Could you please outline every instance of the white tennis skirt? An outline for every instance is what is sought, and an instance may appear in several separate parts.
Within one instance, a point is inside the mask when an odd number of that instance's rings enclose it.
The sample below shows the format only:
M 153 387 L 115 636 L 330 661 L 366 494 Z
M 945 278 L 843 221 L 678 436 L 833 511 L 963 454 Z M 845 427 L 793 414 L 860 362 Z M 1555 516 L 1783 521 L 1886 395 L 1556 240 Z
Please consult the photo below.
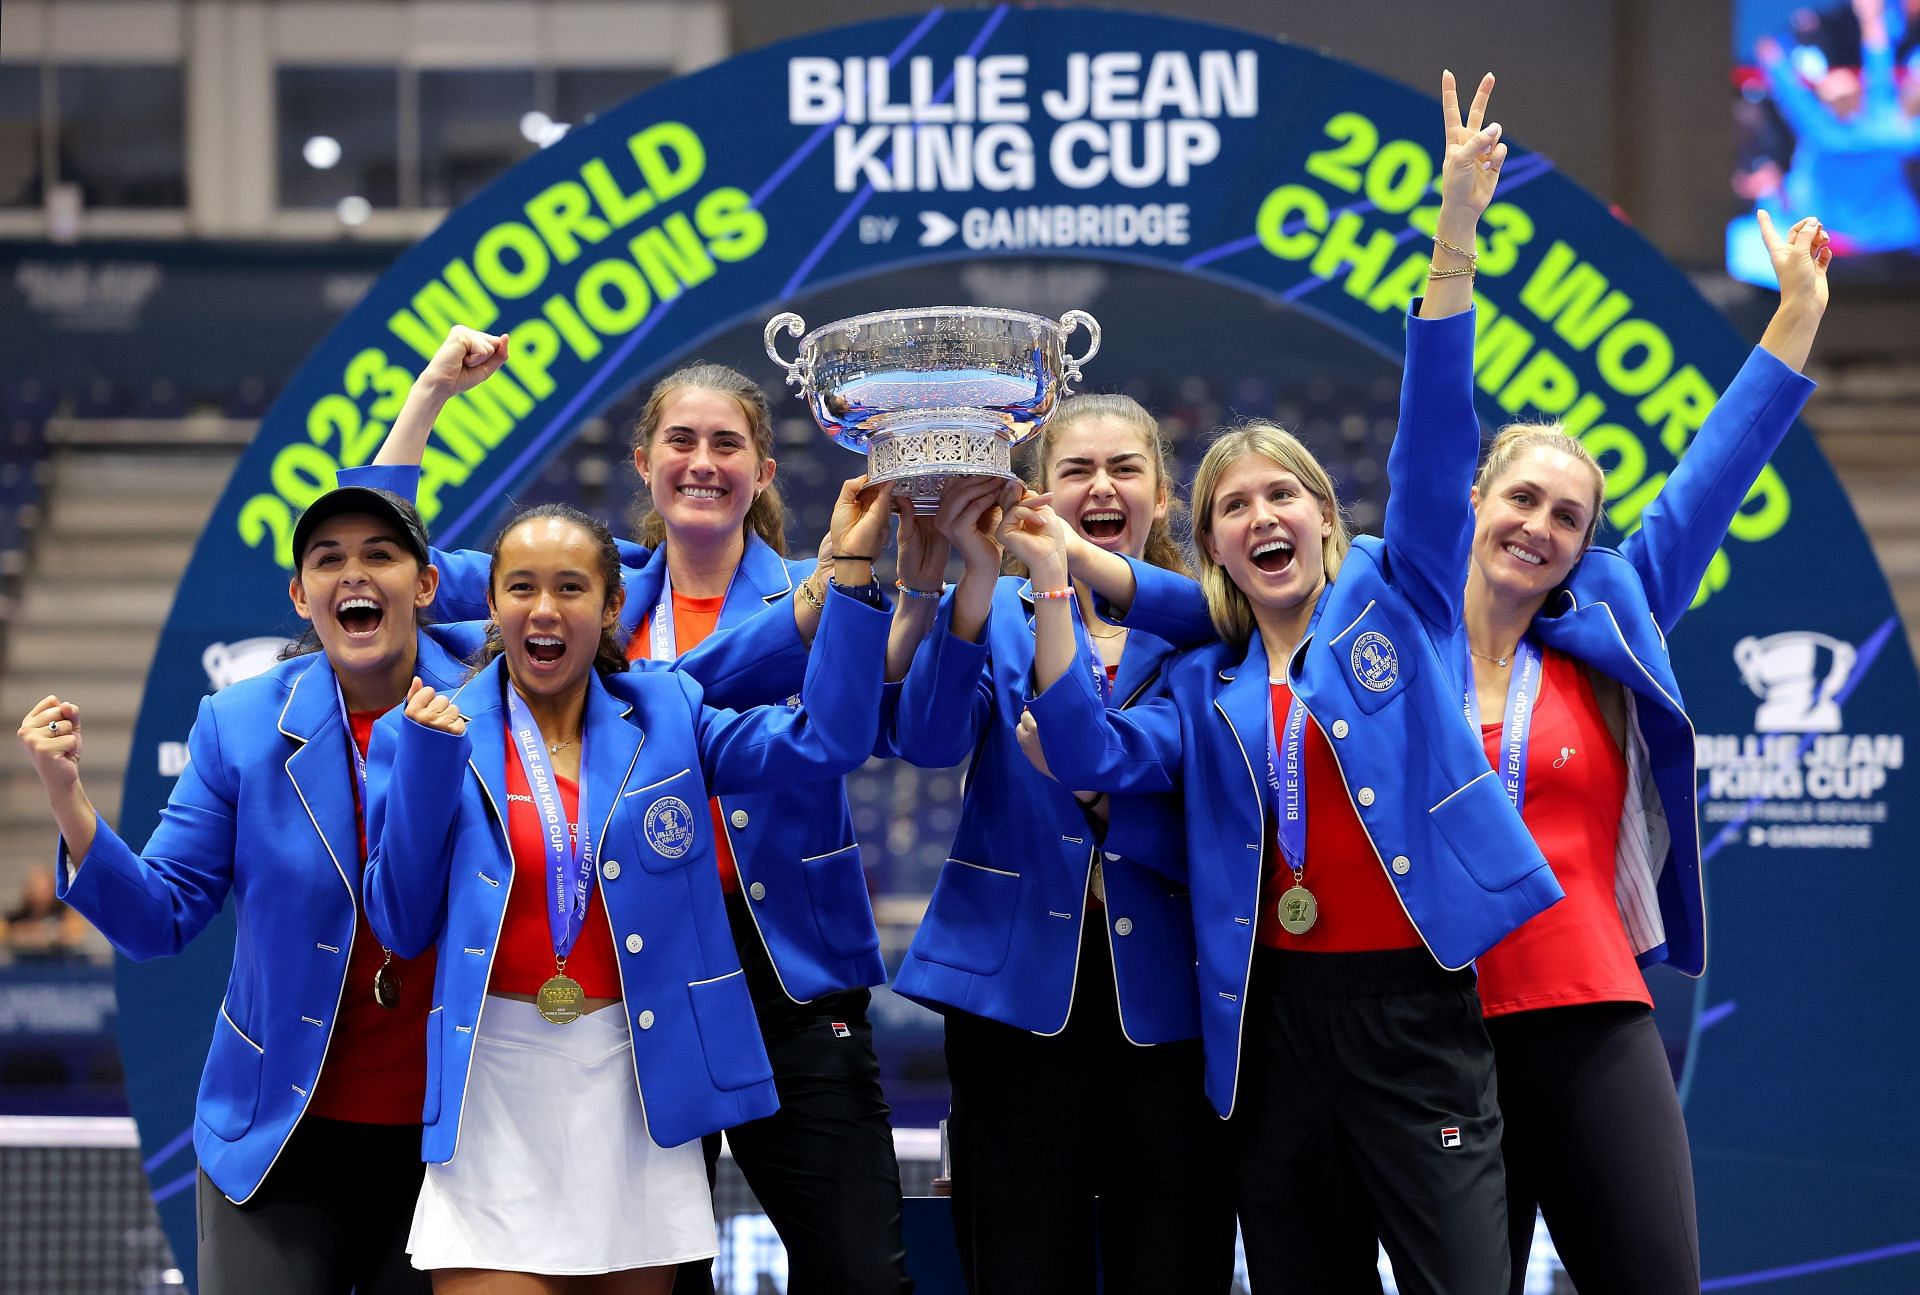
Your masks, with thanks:
M 718 1253 L 714 1218 L 700 1141 L 662 1149 L 650 1137 L 636 1086 L 629 1029 L 622 1007 L 611 1006 L 564 1025 L 549 1024 L 531 1003 L 489 996 L 477 1035 L 456 1156 L 446 1164 L 428 1164 L 407 1245 L 418 1269 L 475 1268 L 553 1275 L 591 1274 L 705 1259 Z

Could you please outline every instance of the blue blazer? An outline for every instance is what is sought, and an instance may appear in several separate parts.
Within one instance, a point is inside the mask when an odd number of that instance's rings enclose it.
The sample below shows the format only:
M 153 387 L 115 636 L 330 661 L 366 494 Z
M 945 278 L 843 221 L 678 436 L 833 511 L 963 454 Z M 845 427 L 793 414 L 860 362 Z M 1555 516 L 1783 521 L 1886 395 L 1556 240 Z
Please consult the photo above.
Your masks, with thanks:
M 1642 965 L 1663 960 L 1690 977 L 1704 973 L 1706 957 L 1705 901 L 1696 806 L 1695 734 L 1674 675 L 1666 638 L 1689 606 L 1740 505 L 1816 385 L 1757 346 L 1704 422 L 1637 529 L 1616 548 L 1592 548 L 1532 622 L 1538 640 L 1623 685 L 1630 719 L 1629 762 L 1656 790 L 1660 810 L 1652 840 L 1624 840 L 1617 860 L 1622 892 L 1656 901 L 1622 903 L 1622 915 Z
M 769 706 L 739 713 L 704 706 L 699 686 L 684 671 L 645 669 L 590 681 L 585 717 L 583 790 L 595 823 L 596 882 L 614 937 L 638 1086 L 653 1138 L 667 1147 L 773 1112 L 778 1102 L 753 1006 L 731 937 L 703 805 L 713 793 L 822 780 L 815 801 L 828 799 L 831 780 L 864 760 L 874 744 L 888 616 L 837 590 L 828 605 L 798 708 Z M 389 714 L 375 730 L 366 896 L 369 919 L 394 951 L 410 957 L 437 941 L 439 962 L 428 1023 L 424 1158 L 438 1164 L 455 1156 L 467 1077 L 514 871 L 506 824 L 505 668 L 497 659 L 456 694 L 471 723 L 458 738 Z M 653 811 L 672 798 L 693 828 L 688 839 L 665 838 L 649 824 Z
M 1623 686 L 1629 717 L 1629 789 L 1616 864 L 1622 918 L 1641 965 L 1665 961 L 1685 975 L 1699 976 L 1706 964 L 1705 898 L 1697 819 L 1695 739 L 1665 640 L 1695 597 L 1706 571 L 1745 497 L 1812 393 L 1816 384 L 1757 346 L 1708 415 L 1661 491 L 1617 548 L 1594 546 L 1537 614 L 1531 630 L 1541 642 Z M 1213 637 L 1198 587 L 1145 564 L 1134 564 L 1140 592 L 1125 618 L 1186 645 Z M 1653 804 L 1634 797 L 1635 783 L 1651 791 Z
M 1399 431 L 1390 454 L 1385 539 L 1358 538 L 1323 599 L 1317 629 L 1301 640 L 1288 665 L 1292 691 L 1327 734 L 1349 799 L 1382 867 L 1423 941 L 1442 966 L 1460 968 L 1563 893 L 1510 803 L 1460 710 L 1466 657 L 1461 608 L 1474 523 L 1468 495 L 1480 445 L 1471 392 L 1474 314 L 1435 320 L 1410 318 Z M 1264 852 L 1271 835 L 1263 774 L 1270 709 L 1267 658 L 1257 630 L 1244 648 L 1217 643 L 1186 653 L 1169 670 L 1169 695 L 1125 710 L 1104 710 L 1083 671 L 1073 670 L 1031 702 L 1051 768 L 1068 786 L 1207 797 L 1203 811 L 1187 813 L 1185 822 L 1210 1097 L 1223 1117 L 1233 1109 Z M 1127 619 L 1134 625 L 1155 584 L 1185 578 L 1135 563 L 1141 589 Z
M 843 781 L 828 788 L 816 785 L 743 788 L 721 797 L 724 826 L 753 919 L 785 995 L 799 1002 L 883 982 L 886 974 L 859 845 L 855 837 Z M 750 535 L 738 570 L 713 634 L 681 664 L 702 683 L 707 704 L 743 708 L 789 700 L 800 691 L 809 651 L 797 632 L 789 598 L 796 584 L 813 572 L 815 562 L 785 560 L 756 535 Z M 435 615 L 485 621 L 489 556 L 482 552 L 433 550 L 441 579 Z M 620 615 L 620 639 L 627 641 L 656 606 L 667 575 L 666 552 L 619 540 L 625 600 Z M 419 475 L 415 468 L 362 468 L 340 473 L 341 484 L 376 485 L 412 498 Z
M 1090 871 L 1099 861 L 1105 892 L 1104 911 L 1124 1033 L 1134 1043 L 1147 1044 L 1198 1037 L 1199 1019 L 1192 930 L 1184 875 L 1172 877 L 1102 847 L 1067 787 L 1039 773 L 1019 748 L 1015 730 L 1031 682 L 1034 653 L 1031 582 L 1009 575 L 998 582 L 983 643 L 970 643 L 951 634 L 952 596 L 944 603 L 901 688 L 894 723 L 898 749 L 911 763 L 935 769 L 969 759 L 959 831 L 895 982 L 897 992 L 936 1008 L 954 1007 L 1037 1033 L 1055 1034 L 1066 1026 L 1074 997 Z M 1129 706 L 1158 688 L 1169 646 L 1150 634 L 1134 633 L 1122 658 L 1113 693 L 1115 706 Z
M 227 1198 L 243 1203 L 255 1193 L 303 1114 L 328 1049 L 356 930 L 361 879 L 353 766 L 332 669 L 325 655 L 300 656 L 204 699 L 188 739 L 190 757 L 142 854 L 137 854 L 102 821 L 84 862 L 73 871 L 62 841 L 56 870 L 60 897 L 87 917 L 123 955 L 139 961 L 177 953 L 199 934 L 232 894 L 237 928 L 233 964 L 198 1092 L 193 1140 L 199 1164 Z M 428 633 L 420 634 L 417 673 L 436 688 L 456 688 L 467 670 Z

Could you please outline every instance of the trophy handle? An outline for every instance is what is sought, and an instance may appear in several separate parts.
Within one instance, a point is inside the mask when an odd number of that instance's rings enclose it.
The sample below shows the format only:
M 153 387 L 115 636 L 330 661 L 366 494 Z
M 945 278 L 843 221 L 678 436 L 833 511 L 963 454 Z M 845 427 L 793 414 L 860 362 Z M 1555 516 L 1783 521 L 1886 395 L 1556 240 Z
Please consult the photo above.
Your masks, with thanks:
M 804 332 L 805 325 L 801 316 L 791 312 L 785 312 L 774 316 L 763 329 L 763 345 L 769 357 L 784 370 L 787 385 L 804 386 L 805 378 L 804 361 L 797 357 L 792 361 L 785 360 L 776 350 L 776 336 L 783 330 L 796 338 Z
M 1100 325 L 1092 315 L 1082 310 L 1071 310 L 1061 316 L 1059 323 L 1063 340 L 1078 326 L 1084 325 L 1091 337 L 1086 352 L 1078 357 L 1069 357 L 1064 360 L 1063 382 L 1069 385 L 1081 379 L 1082 366 L 1093 359 L 1100 350 L 1102 333 Z

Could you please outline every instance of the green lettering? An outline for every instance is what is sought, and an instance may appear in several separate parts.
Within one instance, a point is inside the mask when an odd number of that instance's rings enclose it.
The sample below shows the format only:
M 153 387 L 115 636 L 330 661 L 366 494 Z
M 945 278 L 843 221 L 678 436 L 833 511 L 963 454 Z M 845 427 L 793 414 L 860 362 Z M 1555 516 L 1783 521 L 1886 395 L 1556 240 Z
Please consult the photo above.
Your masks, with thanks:
M 1577 255 L 1565 241 L 1555 241 L 1520 292 L 1521 302 L 1577 349 L 1583 350 L 1626 315 L 1632 305 L 1631 299 L 1617 290 L 1609 291 L 1609 281 L 1592 266 L 1578 260 Z
M 1310 265 L 1313 274 L 1324 279 L 1332 279 L 1344 263 L 1352 266 L 1344 282 L 1345 291 L 1357 298 L 1363 298 L 1385 268 L 1396 247 L 1393 234 L 1385 230 L 1375 230 L 1362 245 L 1357 238 L 1365 225 L 1365 218 L 1359 212 L 1347 212 L 1338 217 L 1323 239 Z
M 607 222 L 592 214 L 592 199 L 583 185 L 574 181 L 562 181 L 542 191 L 527 202 L 524 209 L 530 222 L 560 265 L 568 264 L 580 255 L 582 238 L 588 243 L 597 244 L 606 239 L 611 231 Z M 588 166 L 598 165 L 604 174 L 604 164 L 597 159 Z
M 629 138 L 629 149 L 655 201 L 665 204 L 692 187 L 705 172 L 706 152 L 700 139 L 690 128 L 679 122 L 661 122 Z
M 1262 245 L 1275 257 L 1288 260 L 1302 260 L 1311 254 L 1319 241 L 1317 234 L 1327 228 L 1329 214 L 1325 199 L 1312 189 L 1299 185 L 1285 185 L 1273 190 L 1262 203 L 1256 215 L 1256 233 Z M 1286 234 L 1285 227 L 1296 219 L 1304 222 L 1307 228 Z
M 546 279 L 552 261 L 547 246 L 533 230 L 517 222 L 504 222 L 488 230 L 478 241 L 473 258 L 478 275 L 495 297 L 516 300 L 534 292 Z

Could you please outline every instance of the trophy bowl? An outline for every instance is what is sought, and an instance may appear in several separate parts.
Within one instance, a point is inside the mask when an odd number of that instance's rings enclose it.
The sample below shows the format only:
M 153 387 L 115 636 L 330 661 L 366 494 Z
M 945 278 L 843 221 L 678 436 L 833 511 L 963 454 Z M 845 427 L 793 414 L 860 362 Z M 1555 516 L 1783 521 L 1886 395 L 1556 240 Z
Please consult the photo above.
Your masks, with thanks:
M 1057 321 L 1023 311 L 967 306 L 892 309 L 849 317 L 806 332 L 791 362 L 777 352 L 778 333 L 800 336 L 807 326 L 797 313 L 781 313 L 768 322 L 762 336 L 768 355 L 782 368 L 827 436 L 842 447 L 867 453 L 869 478 L 911 498 L 917 513 L 932 513 L 948 484 L 959 477 L 986 475 L 1012 480 L 1011 448 L 1039 433 L 1101 345 L 1098 321 L 1082 310 L 1068 311 Z M 1077 358 L 1066 355 L 1066 339 L 1080 325 L 1089 331 L 1089 347 Z

